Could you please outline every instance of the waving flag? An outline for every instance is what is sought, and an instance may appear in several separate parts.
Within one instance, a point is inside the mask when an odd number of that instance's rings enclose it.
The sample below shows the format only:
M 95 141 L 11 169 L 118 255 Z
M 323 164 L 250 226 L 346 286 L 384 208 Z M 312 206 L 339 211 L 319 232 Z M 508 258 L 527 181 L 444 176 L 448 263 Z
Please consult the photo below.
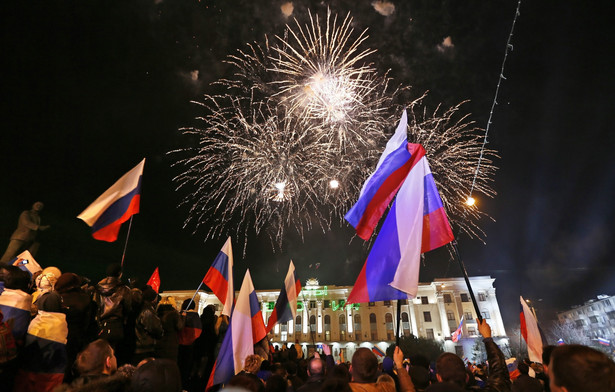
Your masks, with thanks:
M 259 303 L 251 278 L 249 270 L 247 270 L 232 314 L 230 319 L 228 328 L 206 388 L 207 390 L 214 385 L 226 383 L 232 376 L 240 372 L 243 368 L 243 363 L 246 357 L 254 353 L 253 345 L 264 338 L 266 334 Z
M 212 265 L 203 279 L 203 283 L 207 285 L 217 297 L 223 305 L 222 315 L 230 316 L 234 300 L 234 292 L 232 268 L 233 266 L 233 256 L 232 251 L 231 238 L 229 237 L 216 257 Z
M 610 346 L 610 340 L 602 338 L 597 338 L 597 342 L 602 345 L 609 346 Z
M 121 224 L 128 220 L 131 216 L 139 212 L 141 191 L 141 185 L 145 159 L 143 159 L 138 165 L 123 176 L 79 215 L 78 218 L 82 220 L 92 228 L 92 236 L 96 239 L 111 242 L 115 241 L 119 232 Z
M 462 335 L 462 327 L 464 319 L 464 316 L 462 315 L 459 326 L 458 327 L 453 333 L 451 339 L 455 343 L 459 341 L 459 340 Z
M 371 350 L 376 356 L 380 357 L 384 357 L 385 355 L 385 354 L 378 346 L 374 345 Z
M 369 302 L 384 300 L 405 299 L 409 295 L 413 297 L 417 295 L 420 259 L 421 254 L 451 242 L 454 238 L 425 155 L 425 150 L 421 145 L 408 143 L 407 148 L 410 155 L 409 162 L 411 169 L 404 181 L 376 239 L 368 257 L 348 299 L 348 303 Z
M 155 270 L 153 273 L 147 283 L 156 293 L 159 293 L 160 285 L 161 284 L 159 272 L 159 268 L 157 266 Z
M 413 164 L 410 153 L 407 148 L 407 115 L 405 110 L 395 133 L 388 142 L 374 172 L 366 181 L 363 186 L 358 200 L 344 217 L 356 230 L 357 235 L 366 241 L 371 236 L 381 217 L 403 182 Z
M 266 330 L 268 332 L 274 327 L 276 323 L 280 323 L 295 319 L 297 311 L 297 299 L 302 287 L 300 281 L 296 276 L 296 271 L 293 263 L 291 260 L 289 267 L 289 269 L 284 282 L 284 286 L 281 290 L 272 313 L 269 318 Z
M 534 362 L 542 363 L 543 340 L 541 334 L 537 321 L 523 297 L 521 295 L 520 300 L 521 305 L 520 318 L 520 330 L 522 335 L 526 342 L 527 346 L 529 359 Z

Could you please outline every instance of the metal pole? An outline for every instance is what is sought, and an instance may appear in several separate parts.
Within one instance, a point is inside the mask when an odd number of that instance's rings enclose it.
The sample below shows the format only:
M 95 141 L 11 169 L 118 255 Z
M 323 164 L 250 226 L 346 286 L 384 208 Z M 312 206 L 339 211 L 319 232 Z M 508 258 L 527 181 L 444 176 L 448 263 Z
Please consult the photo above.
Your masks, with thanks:
M 194 294 L 187 306 L 185 310 L 187 310 L 193 302 L 193 301 L 201 287 L 202 287 L 203 283 L 202 280 L 201 282 Z
M 454 250 L 455 255 L 459 264 L 465 280 L 469 293 L 470 294 L 479 323 L 483 320 L 475 297 L 472 289 L 466 269 L 459 252 L 457 244 L 457 240 L 453 240 L 451 243 Z
M 129 239 L 129 236 L 131 231 L 132 221 L 134 216 L 133 214 L 130 218 L 129 225 L 126 238 L 124 247 L 121 260 L 121 273 L 122 275 L 123 273 L 123 269 L 125 256 L 127 247 L 127 243 Z M 121 275 L 120 274 L 120 279 L 121 277 Z
M 400 331 L 401 311 L 401 300 L 398 299 L 397 302 L 397 315 L 396 338 L 396 346 L 399 347 L 400 335 Z

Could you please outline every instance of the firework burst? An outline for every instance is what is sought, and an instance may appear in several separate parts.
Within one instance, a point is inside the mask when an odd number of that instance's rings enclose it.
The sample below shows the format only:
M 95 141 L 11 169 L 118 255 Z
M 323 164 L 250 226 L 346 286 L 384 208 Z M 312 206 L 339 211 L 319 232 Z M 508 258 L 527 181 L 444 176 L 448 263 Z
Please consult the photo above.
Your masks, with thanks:
M 388 76 L 378 74 L 367 58 L 375 51 L 361 48 L 367 38 L 365 31 L 355 35 L 349 14 L 341 22 L 329 12 L 324 21 L 310 14 L 308 24 L 303 26 L 295 19 L 295 27 L 288 26 L 282 36 L 276 36 L 275 43 L 253 44 L 226 59 L 235 69 L 233 77 L 221 79 L 215 83 L 226 92 L 220 95 L 206 95 L 201 104 L 204 113 L 197 127 L 183 129 L 186 134 L 196 135 L 200 146 L 178 151 L 188 156 L 177 162 L 186 170 L 175 179 L 180 188 L 186 188 L 188 193 L 183 202 L 190 210 L 185 225 L 206 226 L 208 239 L 230 234 L 244 238 L 244 253 L 249 234 L 265 232 L 271 239 L 274 249 L 279 248 L 289 228 L 301 234 L 315 226 L 324 229 L 342 220 L 343 215 L 356 200 L 363 182 L 373 170 L 388 136 L 405 105 L 412 114 L 408 140 L 424 144 L 450 217 L 469 235 L 483 236 L 477 221 L 483 216 L 475 207 L 461 207 L 460 200 L 468 195 L 481 144 L 477 129 L 466 121 L 467 117 L 454 121 L 459 105 L 440 115 L 417 115 L 421 99 L 399 104 L 404 89 L 390 89 Z M 490 159 L 494 155 L 489 152 L 474 189 L 491 197 L 494 193 L 488 180 L 495 169 Z

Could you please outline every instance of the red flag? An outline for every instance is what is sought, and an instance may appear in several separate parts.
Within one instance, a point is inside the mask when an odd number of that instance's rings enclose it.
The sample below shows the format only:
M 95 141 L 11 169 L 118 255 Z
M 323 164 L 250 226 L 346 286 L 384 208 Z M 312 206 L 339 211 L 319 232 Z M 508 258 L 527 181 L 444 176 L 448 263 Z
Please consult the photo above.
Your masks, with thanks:
M 160 283 L 162 282 L 160 281 L 159 270 L 157 266 L 156 268 L 149 280 L 148 279 L 147 285 L 151 286 L 153 290 L 157 293 L 159 293 Z

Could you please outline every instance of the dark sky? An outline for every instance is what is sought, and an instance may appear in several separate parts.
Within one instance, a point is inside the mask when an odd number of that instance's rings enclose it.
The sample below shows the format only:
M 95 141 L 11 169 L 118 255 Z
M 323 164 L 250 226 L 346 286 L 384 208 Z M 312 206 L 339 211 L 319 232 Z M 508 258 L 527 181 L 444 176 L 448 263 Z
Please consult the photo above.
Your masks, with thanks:
M 185 194 L 176 191 L 172 178 L 179 173 L 167 152 L 190 145 L 178 128 L 193 125 L 198 108 L 188 102 L 211 90 L 210 83 L 233 72 L 223 59 L 252 41 L 262 42 L 265 34 L 281 34 L 286 21 L 277 1 L 201 1 L 171 0 L 149 1 L 5 1 L 0 10 L 2 41 L 0 165 L 0 246 L 5 247 L 20 213 L 38 199 L 46 203 L 43 219 L 53 227 L 41 236 L 40 263 L 90 276 L 94 280 L 102 277 L 107 263 L 120 261 L 127 225 L 115 244 L 93 241 L 88 227 L 75 217 L 124 173 L 146 156 L 141 212 L 134 220 L 126 257 L 126 275 L 146 280 L 156 266 L 160 266 L 163 289 L 191 289 L 197 286 L 225 239 L 203 243 L 204 233 L 181 228 L 188 210 L 176 207 Z M 496 220 L 481 223 L 487 235 L 486 243 L 461 237 L 459 247 L 470 275 L 493 275 L 507 328 L 515 327 L 519 295 L 538 301 L 538 314 L 545 323 L 559 309 L 583 302 L 599 294 L 615 294 L 614 223 L 615 165 L 613 161 L 614 133 L 609 131 L 615 95 L 608 1 L 589 2 L 548 0 L 523 2 L 488 140 L 501 156 L 493 185 L 498 194 L 494 200 L 479 199 L 480 207 Z M 350 10 L 357 32 L 369 28 L 366 45 L 379 51 L 370 59 L 398 83 L 412 86 L 416 96 L 429 89 L 426 105 L 433 110 L 440 102 L 446 107 L 468 99 L 464 109 L 481 128 L 486 125 L 517 1 L 395 1 L 395 12 L 389 16 L 380 15 L 368 1 L 294 2 L 294 16 L 305 22 L 308 9 L 324 15 L 327 6 L 344 16 Z M 345 224 L 328 232 L 309 232 L 304 241 L 288 236 L 282 252 L 272 253 L 268 238 L 251 237 L 244 259 L 235 242 L 236 285 L 250 266 L 256 288 L 279 288 L 291 257 L 302 277 L 317 276 L 323 284 L 353 284 L 368 252 L 356 238 L 349 246 L 351 231 Z M 420 280 L 459 275 L 459 269 L 443 251 L 435 251 L 427 256 Z M 454 46 L 442 52 L 436 48 L 449 35 Z M 321 262 L 317 272 L 307 266 Z M 190 77 L 198 69 L 198 81 Z

